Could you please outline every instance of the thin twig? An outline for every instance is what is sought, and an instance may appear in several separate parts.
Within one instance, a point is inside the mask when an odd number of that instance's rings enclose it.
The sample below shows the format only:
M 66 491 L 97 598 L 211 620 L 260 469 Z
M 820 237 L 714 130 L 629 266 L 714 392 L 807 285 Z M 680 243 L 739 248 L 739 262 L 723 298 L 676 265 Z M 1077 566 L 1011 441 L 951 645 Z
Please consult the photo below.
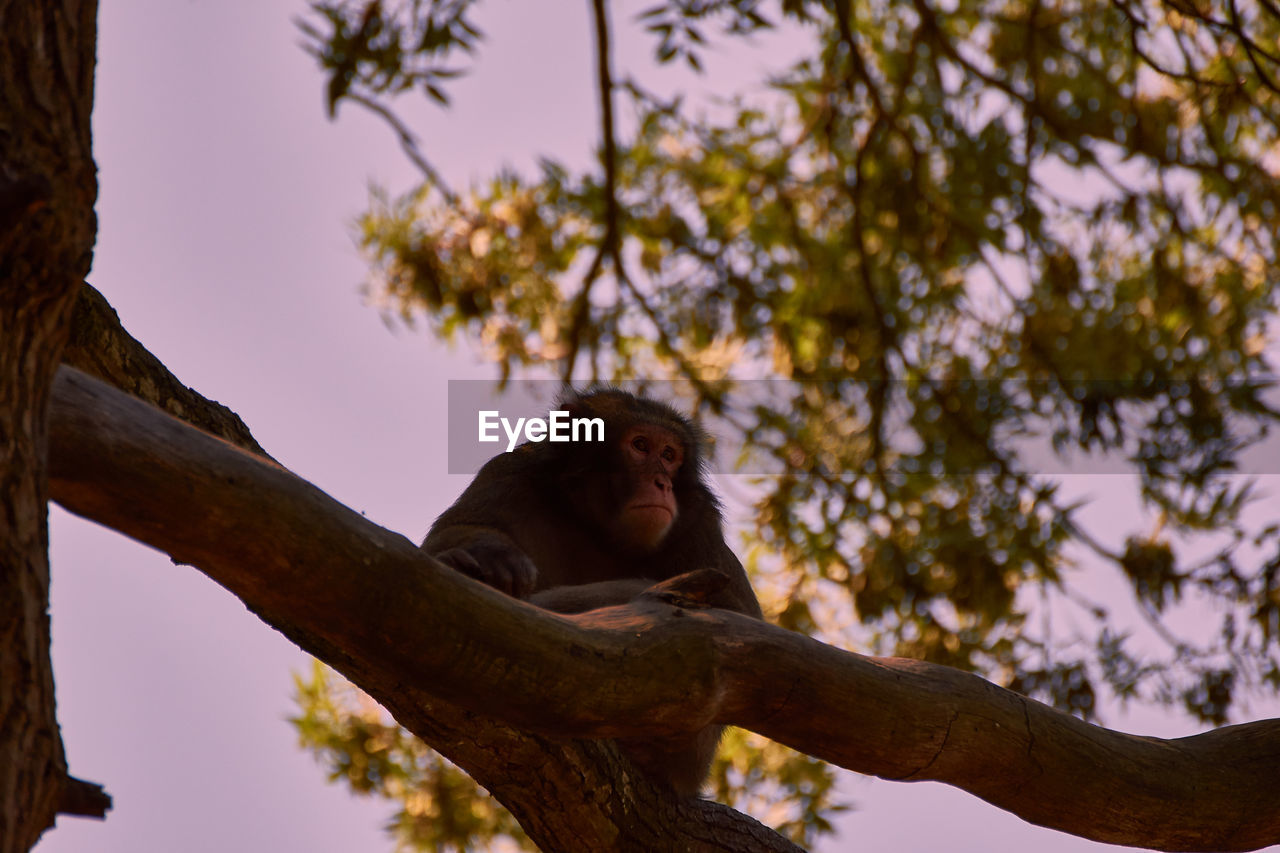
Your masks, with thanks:
M 614 86 L 610 66 L 610 39 L 606 0 L 592 0 L 592 4 L 596 41 L 596 65 L 601 115 L 602 155 L 605 177 L 605 233 L 574 301 L 569 332 L 569 346 L 562 375 L 566 383 L 571 380 L 580 347 L 580 337 L 590 317 L 590 291 L 601 274 L 605 257 L 612 259 L 617 273 L 621 274 L 619 207 L 617 196 L 617 161 L 612 94 Z
M 417 137 L 401 119 L 387 107 L 366 96 L 351 92 L 346 97 L 376 114 L 385 120 L 397 135 L 402 149 L 431 185 L 435 189 L 441 194 L 449 205 L 455 208 L 460 207 L 460 200 L 441 175 L 430 163 L 422 153 L 419 147 Z

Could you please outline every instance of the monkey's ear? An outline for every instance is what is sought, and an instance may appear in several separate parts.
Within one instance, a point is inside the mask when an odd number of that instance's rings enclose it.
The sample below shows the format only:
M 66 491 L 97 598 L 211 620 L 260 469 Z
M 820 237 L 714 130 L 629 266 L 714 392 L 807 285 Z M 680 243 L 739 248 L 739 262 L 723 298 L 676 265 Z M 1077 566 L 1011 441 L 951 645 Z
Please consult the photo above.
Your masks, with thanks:
M 555 409 L 568 412 L 573 417 L 581 417 L 586 411 L 586 406 L 581 392 L 573 389 L 567 389 L 556 397 L 555 402 Z
M 610 419 L 608 415 L 601 411 L 601 407 L 593 404 L 589 394 L 571 390 L 567 392 L 557 400 L 556 408 L 568 412 L 571 419 L 589 418 L 604 418 L 607 426 Z
M 573 422 L 598 416 L 587 404 L 575 398 L 571 398 L 558 404 L 557 408 L 567 412 L 571 422 Z M 609 431 L 607 422 L 606 420 L 605 432 L 607 437 Z

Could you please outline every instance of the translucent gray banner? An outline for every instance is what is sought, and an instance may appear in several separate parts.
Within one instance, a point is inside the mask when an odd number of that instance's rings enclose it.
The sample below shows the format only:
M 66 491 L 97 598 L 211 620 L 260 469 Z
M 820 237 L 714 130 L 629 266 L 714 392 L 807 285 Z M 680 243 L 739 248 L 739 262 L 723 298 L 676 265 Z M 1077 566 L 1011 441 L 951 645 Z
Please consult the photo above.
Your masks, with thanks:
M 1015 454 L 1020 469 L 1032 475 L 1133 474 L 1137 469 L 1132 459 L 1145 439 L 1140 426 L 1165 409 L 1180 407 L 1182 417 L 1191 416 L 1187 382 L 1143 383 L 1118 380 L 1079 383 L 1053 391 L 1024 382 L 967 380 L 950 382 L 876 384 L 850 381 L 801 383 L 781 380 L 736 381 L 725 386 L 727 406 L 722 414 L 692 410 L 697 400 L 696 388 L 688 381 L 625 382 L 611 386 L 665 402 L 699 422 L 711 438 L 706 467 L 714 474 L 778 475 L 788 468 L 799 472 L 823 463 L 767 449 L 780 446 L 798 404 L 830 407 L 831 434 L 808 437 L 828 445 L 833 458 L 844 458 L 846 443 L 864 441 L 868 424 L 855 420 L 866 417 L 872 399 L 888 401 L 882 430 L 889 458 L 908 470 L 926 465 L 935 476 L 969 476 L 984 469 L 984 462 L 974 458 L 973 430 L 947 429 L 931 437 L 932 446 L 924 447 L 917 425 L 932 405 L 946 405 L 949 399 L 959 400 L 999 425 L 994 437 L 997 448 Z M 474 474 L 488 459 L 530 440 L 543 441 L 570 436 L 568 421 L 553 414 L 566 389 L 558 380 L 512 380 L 501 390 L 491 380 L 448 380 L 448 469 L 450 474 Z M 1130 395 L 1139 399 L 1122 403 L 1117 411 L 1126 428 L 1124 445 L 1105 452 L 1087 452 L 1068 442 L 1055 450 L 1052 432 L 1063 425 L 1078 429 L 1081 411 L 1094 399 Z M 1280 438 L 1270 436 L 1259 419 L 1233 414 L 1227 420 L 1228 433 L 1243 445 L 1234 455 L 1238 474 L 1280 474 Z M 743 446 L 741 425 L 755 423 L 763 411 L 776 419 L 754 446 Z M 1258 381 L 1261 399 L 1275 408 L 1280 402 L 1274 385 Z M 1017 422 L 1001 415 L 1010 404 L 1025 410 Z M 1177 460 L 1176 448 L 1163 448 L 1158 436 L 1151 447 Z

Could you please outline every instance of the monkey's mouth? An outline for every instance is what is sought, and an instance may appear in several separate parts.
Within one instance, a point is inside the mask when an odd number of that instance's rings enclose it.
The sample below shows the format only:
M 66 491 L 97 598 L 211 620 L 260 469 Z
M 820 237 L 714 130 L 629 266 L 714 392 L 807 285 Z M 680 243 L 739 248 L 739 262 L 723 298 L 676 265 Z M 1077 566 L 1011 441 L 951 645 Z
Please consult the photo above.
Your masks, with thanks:
M 653 539 L 660 540 L 675 521 L 675 513 L 672 507 L 662 504 L 639 504 L 628 507 L 626 512 L 627 524 L 633 527 L 634 532 L 645 540 Z
M 639 512 L 647 514 L 655 512 L 661 512 L 665 517 L 669 518 L 674 514 L 669 506 L 662 504 L 640 504 L 630 506 L 627 511 L 634 512 Z

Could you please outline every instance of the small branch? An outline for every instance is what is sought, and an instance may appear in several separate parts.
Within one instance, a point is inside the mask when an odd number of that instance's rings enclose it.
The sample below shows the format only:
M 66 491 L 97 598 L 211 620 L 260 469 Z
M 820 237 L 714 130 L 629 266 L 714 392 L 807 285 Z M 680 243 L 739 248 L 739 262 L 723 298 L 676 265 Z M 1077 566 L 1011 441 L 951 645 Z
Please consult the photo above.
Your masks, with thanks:
M 426 158 L 420 149 L 416 135 L 391 109 L 366 96 L 349 91 L 347 98 L 383 118 L 396 134 L 403 151 L 419 170 L 430 185 L 439 192 L 448 204 L 455 209 L 460 206 L 460 199 L 436 169 Z
M 620 270 L 622 265 L 619 256 L 620 226 L 620 211 L 617 195 L 617 156 L 615 136 L 613 102 L 613 84 L 610 66 L 610 41 L 606 0 L 593 0 L 594 19 L 597 48 L 597 78 L 601 107 L 602 155 L 605 174 L 605 221 L 606 229 L 603 246 Z
M 57 813 L 75 816 L 105 819 L 106 812 L 112 808 L 112 797 L 106 793 L 103 785 L 68 776 L 64 780 L 57 807 Z
M 855 154 L 853 182 L 844 181 L 840 184 L 851 206 L 850 224 L 851 239 L 858 250 L 858 281 L 876 322 L 876 334 L 880 349 L 874 365 L 876 376 L 867 383 L 867 393 L 871 415 L 868 427 L 871 443 L 870 458 L 876 462 L 878 477 L 883 470 L 882 459 L 885 447 L 884 424 L 892 379 L 889 357 L 892 352 L 899 352 L 896 335 L 888 324 L 885 307 L 876 286 L 871 267 L 872 253 L 868 251 L 864 225 L 865 215 L 862 194 L 866 157 L 877 134 L 883 126 L 892 126 L 892 114 L 886 108 L 880 96 L 879 88 L 862 57 L 852 26 L 850 4 L 836 2 L 835 13 L 840 41 L 848 54 L 849 72 L 842 75 L 851 104 L 855 99 L 855 76 L 862 82 L 873 105 L 875 114 Z
M 602 149 L 604 172 L 605 233 L 574 300 L 568 337 L 569 345 L 561 377 L 566 383 L 571 381 L 581 344 L 581 335 L 590 319 L 590 292 L 602 273 L 604 258 L 611 258 L 618 276 L 624 275 L 620 249 L 620 208 L 617 197 L 617 157 L 614 126 L 613 91 L 614 86 L 610 66 L 610 39 L 607 12 L 607 0 L 592 0 L 596 47 L 596 74 L 600 100 Z

